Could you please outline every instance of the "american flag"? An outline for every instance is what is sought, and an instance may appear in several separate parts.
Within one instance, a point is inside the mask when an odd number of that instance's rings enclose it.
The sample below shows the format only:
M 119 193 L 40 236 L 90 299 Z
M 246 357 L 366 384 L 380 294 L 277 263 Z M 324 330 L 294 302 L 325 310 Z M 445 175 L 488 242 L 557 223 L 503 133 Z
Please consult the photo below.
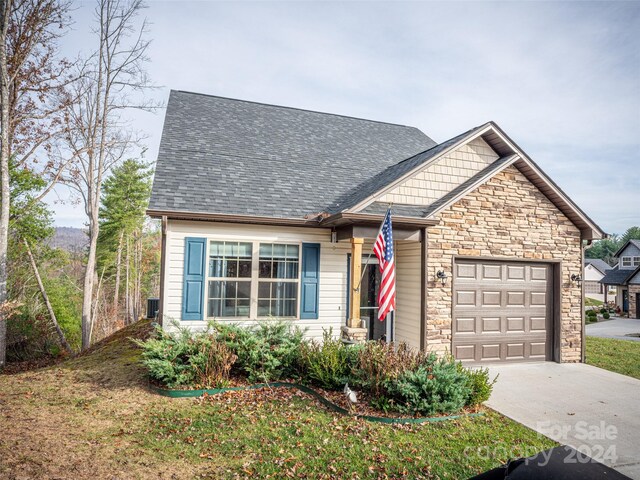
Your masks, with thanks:
M 378 317 L 380 321 L 383 321 L 388 313 L 395 310 L 396 293 L 395 286 L 395 271 L 393 241 L 391 213 L 389 208 L 383 221 L 382 226 L 374 245 L 373 251 L 379 261 L 379 266 L 381 274 L 381 282 L 378 299 Z

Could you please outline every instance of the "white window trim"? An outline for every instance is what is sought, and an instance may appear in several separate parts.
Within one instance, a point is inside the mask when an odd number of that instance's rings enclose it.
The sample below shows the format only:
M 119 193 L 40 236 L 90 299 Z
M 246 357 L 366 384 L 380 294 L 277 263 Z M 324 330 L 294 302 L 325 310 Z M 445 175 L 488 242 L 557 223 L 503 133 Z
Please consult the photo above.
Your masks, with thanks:
M 635 256 L 633 257 L 632 258 L 632 265 L 633 267 L 637 267 L 640 266 L 640 256 Z
M 625 257 L 621 257 L 621 266 L 624 267 L 631 267 L 633 262 L 632 261 L 632 257 L 630 256 L 623 256 Z M 625 263 L 628 262 L 628 264 Z
M 256 320 L 266 320 L 280 318 L 287 320 L 300 320 L 301 282 L 302 258 L 302 242 L 288 241 L 282 241 L 275 239 L 267 239 L 261 240 L 242 238 L 207 238 L 206 249 L 206 267 L 204 301 L 204 317 L 207 321 L 214 320 L 218 321 L 237 322 Z M 296 315 L 291 317 L 283 317 L 257 316 L 258 304 L 259 262 L 259 248 L 261 243 L 268 244 L 272 244 L 297 245 L 299 249 L 298 268 L 298 275 L 296 279 L 297 287 Z M 251 281 L 250 305 L 249 316 L 225 317 L 211 317 L 208 313 L 209 285 L 209 280 L 218 281 Z M 227 242 L 252 243 L 252 262 L 251 277 L 236 278 L 222 277 L 210 277 L 209 272 L 210 250 L 211 242 Z M 265 280 L 278 280 L 276 279 L 262 279 Z

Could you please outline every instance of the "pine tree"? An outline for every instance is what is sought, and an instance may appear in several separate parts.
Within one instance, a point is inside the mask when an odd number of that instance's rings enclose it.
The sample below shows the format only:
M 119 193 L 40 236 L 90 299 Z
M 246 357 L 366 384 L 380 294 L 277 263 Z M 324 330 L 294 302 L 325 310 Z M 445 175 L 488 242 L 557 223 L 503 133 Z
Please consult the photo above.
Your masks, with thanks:
M 99 214 L 100 232 L 98 240 L 98 272 L 106 273 L 113 281 L 113 302 L 111 310 L 116 318 L 119 318 L 122 276 L 122 269 L 125 271 L 124 297 L 125 301 L 125 318 L 127 323 L 141 315 L 141 256 L 146 208 L 148 204 L 151 187 L 151 171 L 148 165 L 138 160 L 129 159 L 119 166 L 114 168 L 111 175 L 104 183 Z

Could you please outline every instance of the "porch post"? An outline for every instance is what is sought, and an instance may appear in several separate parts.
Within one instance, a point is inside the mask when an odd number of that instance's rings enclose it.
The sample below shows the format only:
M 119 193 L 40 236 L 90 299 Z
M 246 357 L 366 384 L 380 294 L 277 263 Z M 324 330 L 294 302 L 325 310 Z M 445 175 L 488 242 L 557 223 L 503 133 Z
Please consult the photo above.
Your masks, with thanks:
M 364 238 L 351 238 L 351 271 L 350 302 L 349 323 L 349 327 L 353 328 L 357 328 L 361 327 L 360 313 L 361 295 L 359 290 L 362 271 L 362 247 L 364 242 Z

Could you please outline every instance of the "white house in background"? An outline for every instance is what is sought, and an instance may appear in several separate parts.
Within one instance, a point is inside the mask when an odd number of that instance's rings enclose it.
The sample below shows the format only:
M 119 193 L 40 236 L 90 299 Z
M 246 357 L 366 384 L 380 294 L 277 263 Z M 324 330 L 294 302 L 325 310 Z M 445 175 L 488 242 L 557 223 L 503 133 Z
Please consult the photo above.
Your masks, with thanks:
M 583 276 L 585 297 L 605 302 L 609 300 L 615 300 L 616 290 L 616 286 L 606 286 L 600 281 L 612 267 L 601 259 L 595 259 L 585 258 L 584 263 L 584 272 Z

